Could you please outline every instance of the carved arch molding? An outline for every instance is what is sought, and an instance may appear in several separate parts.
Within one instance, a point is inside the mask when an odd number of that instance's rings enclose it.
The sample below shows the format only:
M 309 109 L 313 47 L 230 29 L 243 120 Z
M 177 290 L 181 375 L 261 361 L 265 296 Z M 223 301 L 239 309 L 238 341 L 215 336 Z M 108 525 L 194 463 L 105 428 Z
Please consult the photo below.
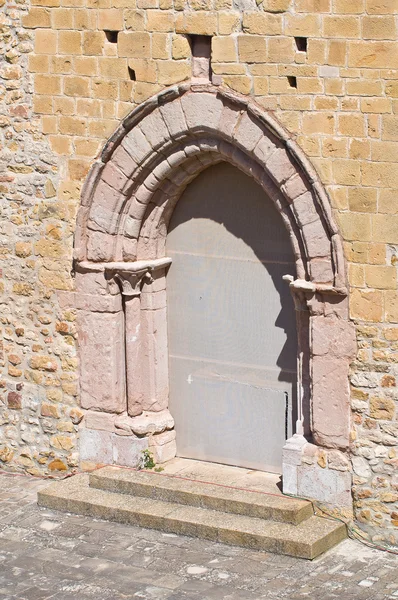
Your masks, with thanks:
M 348 316 L 345 264 L 340 236 L 332 215 L 329 199 L 314 169 L 299 147 L 271 114 L 261 109 L 251 100 L 217 87 L 186 84 L 165 90 L 132 111 L 105 145 L 100 158 L 93 166 L 83 187 L 75 240 L 76 293 L 64 296 L 63 302 L 78 308 L 81 404 L 87 410 L 81 445 L 82 458 L 96 462 L 132 463 L 140 448 L 152 445 L 159 461 L 171 458 L 175 448 L 172 418 L 168 412 L 167 334 L 166 311 L 166 273 L 170 260 L 164 254 L 169 219 L 178 200 L 188 183 L 209 166 L 225 160 L 255 179 L 274 203 L 289 232 L 296 262 L 296 274 L 285 284 L 291 287 L 297 311 L 299 346 L 299 386 L 297 435 L 307 434 L 317 446 L 345 451 L 348 447 L 350 420 L 348 370 L 355 348 L 353 331 Z

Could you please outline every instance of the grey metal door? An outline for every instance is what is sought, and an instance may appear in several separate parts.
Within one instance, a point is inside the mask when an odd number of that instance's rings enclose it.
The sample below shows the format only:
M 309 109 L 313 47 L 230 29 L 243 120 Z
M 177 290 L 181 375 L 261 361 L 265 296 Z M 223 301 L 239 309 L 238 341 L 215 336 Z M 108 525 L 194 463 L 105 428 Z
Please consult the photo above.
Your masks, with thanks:
M 167 241 L 167 255 L 173 259 L 167 278 L 168 332 L 170 387 L 170 409 L 176 424 L 177 452 L 179 456 L 277 472 L 281 472 L 282 450 L 286 436 L 291 434 L 291 405 L 295 394 L 297 341 L 294 309 L 288 286 L 281 278 L 286 274 L 294 274 L 294 260 L 287 232 L 272 202 L 253 180 L 229 164 L 220 163 L 207 169 L 189 185 L 178 202 L 171 220 Z

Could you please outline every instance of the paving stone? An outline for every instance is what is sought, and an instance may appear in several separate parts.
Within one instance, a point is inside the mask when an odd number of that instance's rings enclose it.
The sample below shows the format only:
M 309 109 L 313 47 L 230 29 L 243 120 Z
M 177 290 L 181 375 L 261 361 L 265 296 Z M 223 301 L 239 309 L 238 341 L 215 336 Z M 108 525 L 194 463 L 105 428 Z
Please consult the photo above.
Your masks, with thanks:
M 0 475 L 0 488 L 4 496 L 4 489 L 10 494 L 18 514 L 13 526 L 6 526 L 0 533 L 0 600 L 119 600 L 123 599 L 164 600 L 331 600 L 396 600 L 398 596 L 398 557 L 368 548 L 350 539 L 312 562 L 294 558 L 228 546 L 218 543 L 96 520 L 36 508 L 36 490 L 47 485 L 45 481 L 35 481 L 35 486 L 28 486 L 29 478 Z M 42 529 L 37 525 L 46 521 L 59 524 L 55 528 Z M 18 498 L 25 499 L 21 507 L 18 503 Z M 368 587 L 360 582 L 371 582 Z
M 20 594 L 19 598 L 26 600 L 44 600 L 49 598 L 54 595 L 54 590 L 46 590 L 34 587 L 29 587 L 24 593 Z
M 89 529 L 81 525 L 72 524 L 65 522 L 59 526 L 58 535 L 66 537 L 77 538 L 83 538 L 84 535 L 89 533 Z

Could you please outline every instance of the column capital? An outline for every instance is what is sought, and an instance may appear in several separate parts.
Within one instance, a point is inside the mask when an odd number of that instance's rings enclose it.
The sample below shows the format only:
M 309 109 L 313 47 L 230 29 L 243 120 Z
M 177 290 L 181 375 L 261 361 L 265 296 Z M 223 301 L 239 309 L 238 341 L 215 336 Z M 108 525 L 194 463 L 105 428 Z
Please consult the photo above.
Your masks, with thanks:
M 158 259 L 127 262 L 121 262 L 93 263 L 89 261 L 83 261 L 78 263 L 80 268 L 86 271 L 97 272 L 104 272 L 110 288 L 111 292 L 116 292 L 115 286 L 120 290 L 123 296 L 130 297 L 135 297 L 140 296 L 142 285 L 146 280 L 148 283 L 152 282 L 152 278 L 151 274 L 156 271 L 167 267 L 171 264 L 172 259 L 168 257 Z
M 338 287 L 326 284 L 318 284 L 302 279 L 296 279 L 291 275 L 285 275 L 281 278 L 288 283 L 292 294 L 296 310 L 309 310 L 309 303 L 316 294 L 321 294 L 325 295 L 338 296 L 342 297 L 347 296 L 347 289 L 344 287 Z
M 149 269 L 143 269 L 139 271 L 117 270 L 119 271 L 106 270 L 106 277 L 108 281 L 108 284 L 111 288 L 116 285 L 118 286 L 122 295 L 126 297 L 135 297 L 140 296 L 142 284 L 146 281 L 150 283 L 152 279 Z

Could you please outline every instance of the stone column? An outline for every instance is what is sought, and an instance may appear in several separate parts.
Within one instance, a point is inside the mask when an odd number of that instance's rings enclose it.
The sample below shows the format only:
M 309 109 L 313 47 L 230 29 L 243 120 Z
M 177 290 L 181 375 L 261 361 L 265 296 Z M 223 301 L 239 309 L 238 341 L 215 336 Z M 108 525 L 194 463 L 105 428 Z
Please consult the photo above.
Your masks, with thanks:
M 309 365 L 310 351 L 309 328 L 309 311 L 307 303 L 308 297 L 313 295 L 315 286 L 309 282 L 302 280 L 295 280 L 292 276 L 288 275 L 283 278 L 289 282 L 296 312 L 297 336 L 297 346 L 298 350 L 297 361 L 297 393 L 295 434 L 302 436 L 310 434 L 310 369 Z
M 309 361 L 310 351 L 309 328 L 309 312 L 307 304 L 308 293 L 313 294 L 316 286 L 303 280 L 294 280 L 293 276 L 287 275 L 282 278 L 288 282 L 294 303 L 296 313 L 297 335 L 297 384 L 296 417 L 295 431 L 292 437 L 287 440 L 283 450 L 282 468 L 283 472 L 283 493 L 298 495 L 298 484 L 299 468 L 301 464 L 303 449 L 309 445 L 304 435 L 310 435 L 310 400 Z
M 146 279 L 150 278 L 148 267 L 137 271 L 119 270 L 115 272 L 107 269 L 108 276 L 119 284 L 123 298 L 125 318 L 125 359 L 126 367 L 127 411 L 130 416 L 135 416 L 142 413 L 142 396 L 140 389 L 139 381 L 141 377 L 141 355 L 142 351 L 141 336 L 141 287 Z
M 348 317 L 348 301 L 346 296 L 331 286 L 316 285 L 310 282 L 288 278 L 297 310 L 301 311 L 298 325 L 299 347 L 298 418 L 296 432 L 286 443 L 283 449 L 283 493 L 302 496 L 345 509 L 343 514 L 349 514 L 352 509 L 351 488 L 351 479 L 348 454 L 350 415 L 348 374 L 350 362 L 355 356 L 355 334 L 353 326 Z M 307 395 L 311 404 L 310 420 L 307 424 L 309 412 L 306 408 Z
M 125 409 L 126 402 L 125 383 L 124 324 L 124 316 L 121 296 L 118 288 L 110 290 L 102 267 L 94 264 L 78 263 L 76 267 L 76 292 L 66 292 L 63 301 L 67 306 L 77 308 L 77 324 L 79 351 L 80 373 L 80 395 L 82 408 L 106 413 L 121 414 Z
M 142 364 L 142 376 L 141 381 L 142 405 L 143 411 L 159 412 L 168 409 L 169 391 L 168 364 L 167 323 L 166 304 L 166 282 L 165 269 L 158 269 L 153 275 L 152 282 L 143 287 L 141 298 Z
M 161 359 L 159 363 L 159 353 L 157 349 L 167 347 L 165 307 L 161 316 L 164 323 L 156 324 L 156 310 L 142 310 L 141 297 L 142 287 L 146 284 L 154 284 L 154 290 L 146 293 L 146 303 L 152 309 L 152 305 L 157 305 L 152 300 L 152 296 L 157 288 L 155 282 L 164 279 L 164 273 L 167 266 L 171 263 L 171 259 L 165 258 L 151 261 L 140 261 L 129 263 L 109 263 L 104 266 L 111 286 L 117 284 L 120 288 L 124 300 L 125 320 L 125 346 L 126 368 L 127 402 L 127 412 L 130 417 L 136 417 L 146 410 L 157 412 L 167 408 L 167 402 L 168 398 L 164 399 L 164 390 L 160 390 L 156 384 L 159 380 L 159 372 L 167 371 L 167 354 L 161 353 Z M 166 365 L 161 363 L 166 359 Z M 157 398 L 157 392 L 162 396 Z
M 310 313 L 311 359 L 311 391 L 313 400 L 311 429 L 314 441 L 318 445 L 329 448 L 334 448 L 347 451 L 349 447 L 350 421 L 350 394 L 349 377 L 350 363 L 356 358 L 356 342 L 355 329 L 353 323 L 349 321 L 347 297 L 323 293 L 314 295 L 308 302 Z
M 92 312 L 80 311 L 79 326 L 82 372 L 81 378 L 82 396 L 82 407 L 88 409 L 80 434 L 81 463 L 84 469 L 100 464 L 114 464 L 136 467 L 140 460 L 142 451 L 149 447 L 156 462 L 161 463 L 175 456 L 175 441 L 174 422 L 168 410 L 167 333 L 165 294 L 165 272 L 172 259 L 164 258 L 146 261 L 95 263 L 84 261 L 77 265 L 79 291 L 78 298 L 79 308 L 85 309 L 88 300 Z
M 139 261 L 135 263 L 107 264 L 106 269 L 111 284 L 119 284 L 124 300 L 127 401 L 127 412 L 115 419 L 115 427 L 126 434 L 137 436 L 142 440 L 146 439 L 155 461 L 161 463 L 173 458 L 176 452 L 174 422 L 168 410 L 169 387 L 168 378 L 167 326 L 166 309 L 166 269 L 172 261 L 168 258 L 149 261 Z

